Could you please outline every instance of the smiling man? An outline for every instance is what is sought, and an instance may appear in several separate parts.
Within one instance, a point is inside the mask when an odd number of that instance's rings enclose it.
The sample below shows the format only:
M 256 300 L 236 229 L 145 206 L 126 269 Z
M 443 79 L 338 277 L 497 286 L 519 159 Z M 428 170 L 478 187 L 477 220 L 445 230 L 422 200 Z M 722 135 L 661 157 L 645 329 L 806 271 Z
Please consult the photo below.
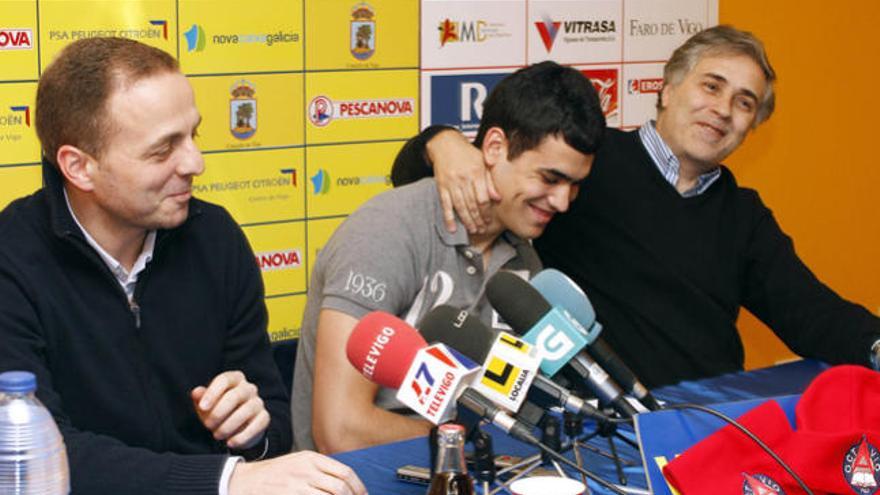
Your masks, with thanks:
M 366 380 L 346 361 L 345 344 L 358 320 L 372 310 L 383 310 L 413 323 L 438 304 L 449 304 L 470 310 L 488 325 L 498 322 L 484 296 L 484 282 L 501 268 L 529 275 L 540 269 L 538 258 L 528 240 L 540 235 L 554 216 L 567 210 L 581 182 L 589 172 L 605 123 L 592 83 L 576 70 L 547 61 L 518 71 L 501 81 L 487 99 L 476 143 L 482 167 L 495 179 L 501 197 L 489 207 L 489 222 L 484 232 L 469 235 L 461 228 L 455 234 L 446 231 L 434 180 L 428 179 L 376 196 L 352 214 L 321 250 L 313 271 L 296 362 L 292 402 L 296 448 L 316 448 L 325 452 L 337 452 L 427 434 L 429 423 L 403 415 L 403 405 L 394 400 L 394 391 L 382 389 Z
M 290 452 L 291 436 L 287 395 L 269 349 L 262 284 L 253 254 L 240 228 L 223 208 L 191 198 L 192 180 L 205 169 L 195 138 L 200 121 L 191 86 L 179 70 L 176 60 L 162 50 L 122 38 L 94 38 L 70 43 L 47 68 L 38 82 L 35 124 L 42 145 L 44 187 L 32 195 L 12 202 L 0 215 L 0 371 L 27 370 L 37 374 L 37 397 L 50 409 L 67 446 L 72 494 L 190 494 L 303 493 L 364 494 L 363 485 L 349 468 L 311 451 L 262 460 Z
M 760 41 L 751 34 L 728 26 L 717 26 L 694 35 L 675 51 L 664 69 L 664 86 L 659 96 L 657 118 L 631 133 L 609 128 L 590 175 L 569 212 L 556 217 L 535 244 L 544 264 L 564 271 L 587 292 L 605 329 L 603 336 L 645 383 L 655 386 L 743 369 L 744 351 L 735 323 L 741 306 L 747 308 L 770 327 L 796 353 L 834 363 L 853 363 L 877 366 L 880 354 L 880 320 L 862 307 L 846 301 L 820 282 L 798 258 L 791 240 L 781 229 L 755 190 L 739 187 L 730 171 L 720 163 L 738 148 L 749 132 L 772 115 L 775 74 Z M 395 185 L 431 173 L 433 161 L 447 219 L 452 213 L 452 202 L 468 229 L 478 233 L 486 225 L 479 208 L 493 196 L 492 177 L 485 174 L 472 147 L 455 131 L 432 127 L 409 142 L 397 159 L 393 173 Z

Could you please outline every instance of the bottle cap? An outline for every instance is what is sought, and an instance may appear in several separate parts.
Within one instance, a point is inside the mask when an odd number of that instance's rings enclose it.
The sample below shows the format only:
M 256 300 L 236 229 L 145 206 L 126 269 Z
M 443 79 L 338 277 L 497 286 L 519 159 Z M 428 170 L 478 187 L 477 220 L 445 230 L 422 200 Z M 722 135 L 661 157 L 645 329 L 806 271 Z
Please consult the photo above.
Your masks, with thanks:
M 33 373 L 26 371 L 10 371 L 8 372 L 0 373 L 0 392 L 31 392 L 36 390 L 36 378 Z
M 446 433 L 464 433 L 465 429 L 463 425 L 455 423 L 446 423 L 439 426 L 439 431 Z

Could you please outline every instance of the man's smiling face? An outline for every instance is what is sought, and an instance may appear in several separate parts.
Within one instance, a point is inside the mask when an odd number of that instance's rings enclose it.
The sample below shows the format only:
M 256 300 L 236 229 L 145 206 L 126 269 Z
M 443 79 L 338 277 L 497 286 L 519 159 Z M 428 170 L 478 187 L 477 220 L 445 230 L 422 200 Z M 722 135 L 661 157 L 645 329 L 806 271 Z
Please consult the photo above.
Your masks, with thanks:
M 749 56 L 729 53 L 712 54 L 707 52 L 679 82 L 665 86 L 661 95 L 662 110 L 658 114 L 657 129 L 661 136 L 681 162 L 683 167 L 691 168 L 695 173 L 703 173 L 715 167 L 738 147 L 754 124 L 760 103 L 768 89 L 766 79 L 760 67 Z

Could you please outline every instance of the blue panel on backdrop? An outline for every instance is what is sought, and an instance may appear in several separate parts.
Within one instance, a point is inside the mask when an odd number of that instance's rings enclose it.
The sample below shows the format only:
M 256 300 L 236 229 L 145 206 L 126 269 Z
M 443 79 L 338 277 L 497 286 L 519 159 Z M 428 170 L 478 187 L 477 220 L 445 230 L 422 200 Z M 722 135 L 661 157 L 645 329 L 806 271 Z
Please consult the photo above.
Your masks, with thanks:
M 476 133 L 482 113 L 482 107 L 485 99 L 497 83 L 509 73 L 437 75 L 431 77 L 431 124 L 444 124 L 453 126 L 466 133 Z

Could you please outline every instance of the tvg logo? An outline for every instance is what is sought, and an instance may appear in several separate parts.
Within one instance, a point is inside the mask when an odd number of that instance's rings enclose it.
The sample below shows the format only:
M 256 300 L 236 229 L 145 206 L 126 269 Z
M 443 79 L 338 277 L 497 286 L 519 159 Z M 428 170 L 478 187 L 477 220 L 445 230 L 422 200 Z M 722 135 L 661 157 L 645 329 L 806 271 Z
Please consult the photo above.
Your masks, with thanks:
M 569 336 L 561 330 L 557 329 L 552 325 L 547 325 L 538 335 L 536 339 L 536 345 L 539 349 L 543 358 L 550 360 L 559 360 L 565 356 L 574 349 L 575 344 Z

